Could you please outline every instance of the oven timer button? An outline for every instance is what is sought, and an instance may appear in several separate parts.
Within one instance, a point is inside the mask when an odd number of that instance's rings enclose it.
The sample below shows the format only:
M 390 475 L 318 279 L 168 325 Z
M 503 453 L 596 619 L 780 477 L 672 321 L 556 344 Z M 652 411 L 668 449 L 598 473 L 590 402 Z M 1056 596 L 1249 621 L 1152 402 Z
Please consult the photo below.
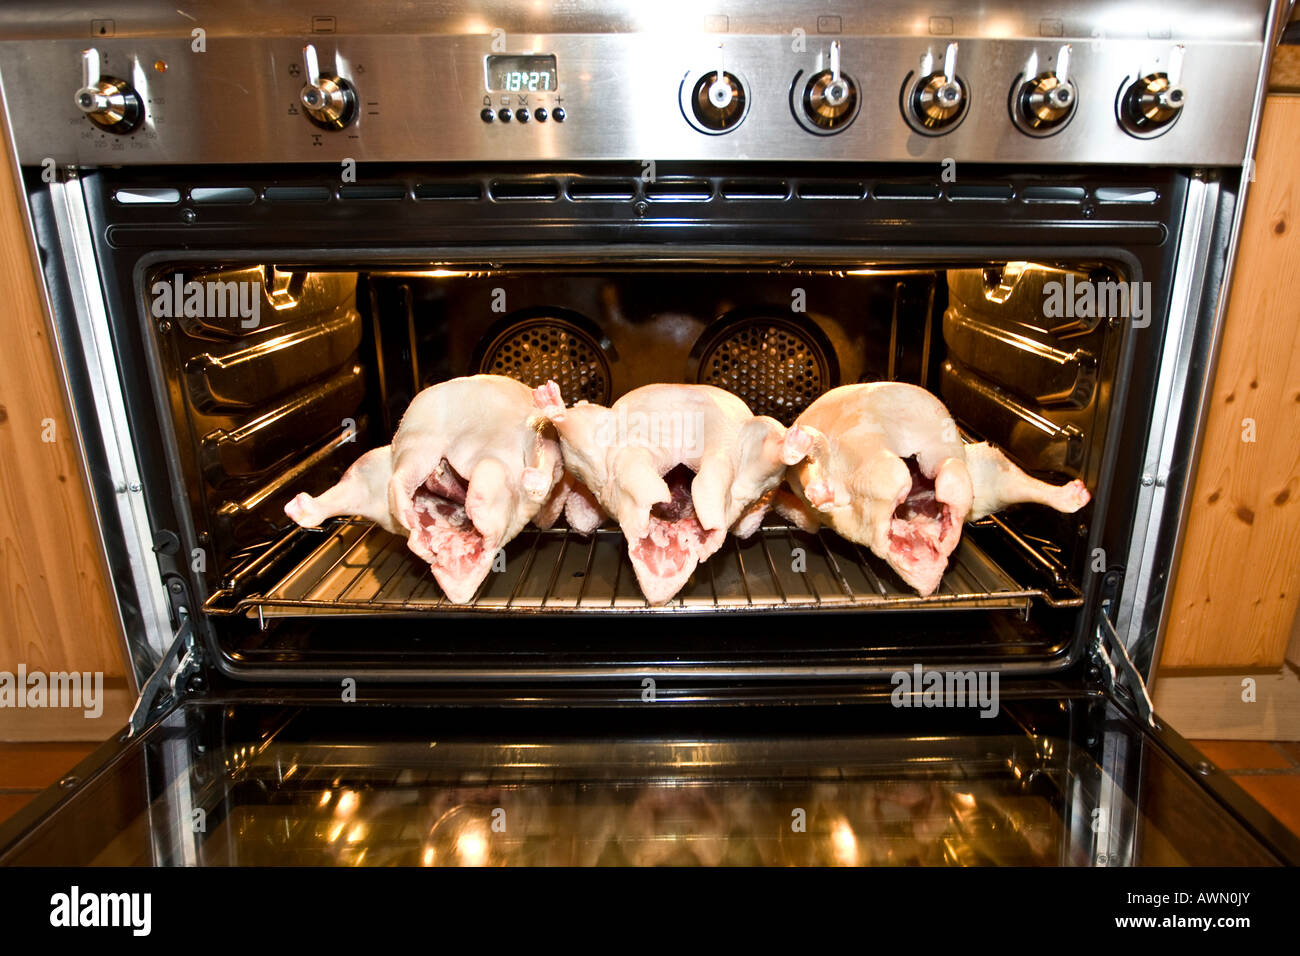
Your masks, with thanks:
M 480 111 L 480 116 L 483 122 L 490 123 L 495 119 L 495 112 L 489 108 L 485 108 Z
M 506 108 L 498 109 L 496 114 L 498 119 L 503 122 L 509 122 L 512 118 L 512 113 L 510 109 Z
M 534 118 L 539 122 L 544 122 L 547 120 L 548 114 L 547 110 L 543 107 L 538 107 L 533 113 Z
M 525 108 L 521 108 L 516 111 L 515 116 L 519 123 L 527 123 L 530 118 L 529 110 Z
M 565 110 L 561 107 L 556 107 L 551 113 L 552 118 L 557 122 L 564 122 L 566 115 Z

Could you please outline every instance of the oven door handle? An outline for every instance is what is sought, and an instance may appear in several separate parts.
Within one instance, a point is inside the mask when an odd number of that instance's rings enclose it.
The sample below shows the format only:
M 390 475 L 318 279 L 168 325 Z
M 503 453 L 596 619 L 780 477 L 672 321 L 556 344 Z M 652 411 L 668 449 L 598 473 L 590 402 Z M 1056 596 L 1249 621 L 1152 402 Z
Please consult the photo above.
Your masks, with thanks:
M 193 638 L 193 632 L 189 615 L 182 609 L 180 613 L 180 625 L 171 644 L 156 668 L 146 682 L 130 717 L 128 739 L 137 737 L 165 707 L 178 698 L 188 676 L 198 670 L 198 654 Z

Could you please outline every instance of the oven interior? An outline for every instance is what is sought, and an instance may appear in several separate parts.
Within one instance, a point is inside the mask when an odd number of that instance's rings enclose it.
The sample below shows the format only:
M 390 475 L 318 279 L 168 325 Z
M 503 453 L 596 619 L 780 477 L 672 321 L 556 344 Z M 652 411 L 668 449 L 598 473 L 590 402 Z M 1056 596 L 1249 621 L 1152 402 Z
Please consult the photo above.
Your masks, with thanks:
M 830 533 L 804 534 L 772 516 L 750 540 L 729 539 L 667 607 L 650 608 L 641 596 L 612 522 L 587 538 L 560 526 L 520 533 L 470 605 L 451 605 L 404 541 L 361 519 L 333 519 L 320 531 L 297 529 L 283 514 L 284 503 L 299 491 L 322 492 L 363 451 L 388 442 L 416 391 L 454 376 L 493 371 L 536 385 L 554 378 L 567 400 L 606 403 L 651 381 L 717 384 L 743 397 L 755 411 L 789 423 L 824 390 L 852 382 L 891 380 L 919 384 L 943 398 L 965 438 L 995 442 L 1029 473 L 1058 483 L 1081 477 L 1096 494 L 1102 472 L 1125 324 L 1051 307 L 1052 283 L 1127 283 L 1129 270 L 1108 260 L 863 261 L 574 258 L 535 262 L 522 255 L 508 262 L 461 258 L 410 268 L 315 266 L 286 262 L 163 262 L 149 271 L 146 288 L 175 302 L 152 326 L 205 582 L 204 611 L 221 652 L 232 666 L 298 676 L 360 660 L 394 674 L 423 666 L 450 675 L 555 668 L 575 673 L 597 660 L 608 675 L 660 665 L 716 674 L 786 673 L 811 667 L 871 669 L 917 658 L 1041 665 L 1061 658 L 1079 624 L 1089 577 L 1089 506 L 1074 516 L 1022 505 L 969 525 L 937 594 L 920 598 L 868 551 Z M 217 293 L 217 304 L 184 309 L 182 292 L 191 280 Z M 239 283 L 261 295 L 252 329 L 247 297 L 237 308 Z M 674 626 L 683 616 L 708 622 Z

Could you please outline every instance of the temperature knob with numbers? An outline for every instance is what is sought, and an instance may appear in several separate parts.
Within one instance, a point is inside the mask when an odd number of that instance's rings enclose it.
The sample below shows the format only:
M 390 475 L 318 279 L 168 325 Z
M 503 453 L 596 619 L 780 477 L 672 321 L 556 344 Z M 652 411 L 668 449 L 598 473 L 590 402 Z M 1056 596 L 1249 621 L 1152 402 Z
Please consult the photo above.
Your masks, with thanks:
M 833 41 L 830 45 L 827 68 L 814 73 L 804 81 L 802 72 L 797 74 L 792 89 L 792 107 L 796 120 L 808 131 L 821 134 L 837 133 L 846 128 L 856 117 L 859 106 L 858 84 L 848 75 L 840 70 L 840 41 Z
M 75 104 L 94 125 L 110 133 L 125 134 L 134 131 L 144 121 L 144 108 L 139 95 L 126 81 L 110 76 L 101 74 L 99 52 L 92 47 L 82 52 L 83 79 L 82 87 L 75 94 Z
M 1166 132 L 1180 116 L 1186 101 L 1186 94 L 1180 84 L 1184 49 L 1180 44 L 1172 49 L 1167 70 L 1141 74 L 1135 79 L 1131 78 L 1121 87 L 1117 101 L 1117 117 L 1125 131 L 1138 138 L 1151 138 Z
M 1058 50 L 1054 69 L 1040 71 L 1036 50 L 1030 57 L 1025 71 L 1013 87 L 1011 97 L 1011 113 L 1014 124 L 1023 132 L 1031 136 L 1044 137 L 1060 131 L 1073 117 L 1078 102 L 1078 94 L 1069 72 L 1071 46 L 1065 45 Z
M 299 98 L 309 120 L 321 128 L 332 130 L 342 129 L 351 123 L 357 114 L 357 100 L 355 92 L 349 81 L 331 73 L 322 73 L 319 68 L 316 50 L 312 44 L 307 44 L 303 51 L 304 63 L 307 81 L 300 92 Z
M 969 97 L 966 86 L 956 72 L 958 43 L 947 44 L 942 69 L 935 70 L 931 53 L 926 54 L 919 72 L 910 75 L 904 85 L 901 104 L 904 117 L 913 129 L 926 135 L 941 135 L 954 129 L 966 115 Z

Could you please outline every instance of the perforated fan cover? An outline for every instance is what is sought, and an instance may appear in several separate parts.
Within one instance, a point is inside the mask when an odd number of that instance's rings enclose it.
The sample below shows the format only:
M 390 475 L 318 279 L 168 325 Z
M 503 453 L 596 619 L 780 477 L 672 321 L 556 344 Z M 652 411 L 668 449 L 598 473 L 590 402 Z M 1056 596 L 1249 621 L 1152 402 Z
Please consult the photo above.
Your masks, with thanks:
M 608 404 L 611 392 L 608 362 L 598 343 L 578 326 L 562 319 L 547 318 L 526 320 L 503 330 L 484 352 L 479 371 L 509 376 L 530 386 L 538 386 L 551 379 L 558 384 L 567 405 L 584 399 L 593 403 Z
M 726 389 L 743 399 L 755 414 L 767 414 L 788 426 L 814 400 L 831 386 L 826 359 L 822 348 L 808 331 L 793 325 L 769 319 L 751 319 L 738 322 L 723 329 L 701 352 L 696 381 Z

